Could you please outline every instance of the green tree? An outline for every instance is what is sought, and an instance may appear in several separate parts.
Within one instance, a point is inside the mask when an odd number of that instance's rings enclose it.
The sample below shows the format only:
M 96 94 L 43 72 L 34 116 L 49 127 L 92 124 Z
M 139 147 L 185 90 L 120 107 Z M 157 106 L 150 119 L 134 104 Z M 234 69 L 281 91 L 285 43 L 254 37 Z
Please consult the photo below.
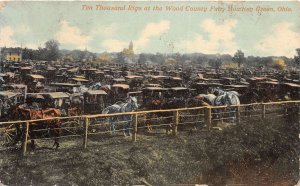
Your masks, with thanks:
M 166 60 L 165 58 L 165 63 L 169 65 L 173 65 L 177 64 L 177 60 L 173 58 L 167 58 Z
M 294 56 L 294 61 L 297 66 L 300 66 L 300 48 L 298 48 L 296 49 L 297 55 L 298 56 Z
M 125 57 L 123 53 L 124 52 L 120 52 L 117 54 L 116 63 L 124 64 L 125 62 Z
M 147 56 L 146 55 L 142 53 L 142 54 L 139 55 L 138 64 L 145 64 L 145 63 L 147 60 Z
M 197 64 L 202 65 L 204 64 L 205 60 L 204 56 L 198 56 L 196 59 Z
M 232 59 L 233 62 L 237 63 L 239 68 L 241 67 L 241 63 L 242 65 L 246 60 L 244 54 L 241 50 L 238 50 L 234 55 Z
M 35 50 L 30 49 L 26 48 L 22 49 L 22 59 L 25 60 L 36 60 L 37 58 L 37 51 Z
M 161 53 L 157 53 L 154 55 L 150 55 L 149 57 L 151 62 L 159 64 L 163 65 L 161 64 L 163 64 L 165 60 L 163 55 Z
M 38 61 L 39 60 L 48 60 L 47 52 L 45 48 L 43 48 L 39 47 L 37 51 L 36 52 Z
M 60 43 L 56 40 L 52 39 L 50 40 L 45 43 L 46 55 L 46 60 L 51 61 L 57 61 L 55 60 L 59 59 L 60 55 L 59 47 Z
M 286 69 L 287 66 L 285 61 L 283 59 L 279 58 L 280 59 L 275 59 L 274 62 L 274 68 L 278 70 L 282 70 Z
M 212 59 L 208 61 L 210 62 L 208 62 L 210 66 L 216 69 L 219 69 L 221 67 L 222 63 L 221 59 L 219 58 L 215 59 L 214 60 Z
M 112 57 L 106 53 L 105 53 L 101 55 L 96 58 L 97 63 L 104 64 L 110 64 L 112 60 Z

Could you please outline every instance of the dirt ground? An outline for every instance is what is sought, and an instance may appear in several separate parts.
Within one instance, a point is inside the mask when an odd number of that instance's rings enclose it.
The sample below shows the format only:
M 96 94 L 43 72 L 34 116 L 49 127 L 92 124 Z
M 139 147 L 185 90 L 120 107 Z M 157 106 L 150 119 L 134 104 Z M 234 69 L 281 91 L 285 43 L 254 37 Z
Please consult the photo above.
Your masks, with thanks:
M 135 143 L 131 143 L 131 138 L 122 136 L 108 137 L 94 136 L 89 138 L 87 150 L 82 148 L 82 138 L 65 139 L 61 142 L 61 146 L 59 150 L 55 150 L 41 147 L 45 145 L 51 146 L 50 142 L 39 142 L 40 147 L 34 152 L 28 152 L 26 157 L 22 157 L 17 149 L 12 149 L 0 152 L 0 178 L 2 184 L 9 185 L 161 185 L 184 184 L 198 184 L 221 185 L 230 184 L 261 185 L 292 185 L 296 181 L 286 177 L 278 177 L 271 164 L 266 163 L 247 168 L 242 165 L 235 165 L 237 168 L 234 174 L 230 174 L 222 172 L 222 168 L 218 169 L 214 168 L 205 154 L 205 139 L 208 133 L 203 131 L 179 131 L 179 136 L 166 135 L 162 130 L 155 134 L 139 134 Z M 239 170 L 243 170 L 243 175 L 238 175 Z

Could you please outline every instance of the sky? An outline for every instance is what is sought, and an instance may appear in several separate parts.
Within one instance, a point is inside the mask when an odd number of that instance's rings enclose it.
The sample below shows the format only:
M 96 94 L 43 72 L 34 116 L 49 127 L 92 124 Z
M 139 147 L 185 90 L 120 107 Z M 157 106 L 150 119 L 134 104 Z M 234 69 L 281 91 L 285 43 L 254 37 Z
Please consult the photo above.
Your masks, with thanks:
M 43 47 L 45 42 L 50 39 L 59 40 L 61 49 L 86 49 L 90 51 L 99 53 L 106 52 L 120 52 L 133 41 L 135 53 L 176 53 L 192 53 L 196 52 L 208 54 L 233 54 L 238 50 L 242 50 L 246 56 L 285 56 L 292 57 L 296 54 L 295 49 L 300 47 L 300 3 L 295 1 L 283 2 L 152 2 L 81 2 L 77 1 L 71 2 L 26 2 L 22 1 L 10 2 L 0 2 L 0 47 L 16 47 L 21 46 L 35 49 L 39 46 Z M 125 7 L 125 10 L 115 11 L 96 10 L 97 5 L 115 7 Z M 244 11 L 228 11 L 230 6 L 241 9 L 245 7 Z M 177 7 L 176 11 L 168 11 L 167 6 Z M 273 12 L 267 11 L 261 12 L 262 8 L 273 8 Z M 141 6 L 141 10 L 128 10 L 129 6 L 137 8 Z M 152 10 L 154 6 L 162 7 L 161 11 Z M 90 6 L 93 10 L 87 10 L 83 5 Z M 193 11 L 190 7 L 199 10 Z M 144 9 L 149 6 L 150 10 Z M 250 13 L 249 8 L 253 8 Z

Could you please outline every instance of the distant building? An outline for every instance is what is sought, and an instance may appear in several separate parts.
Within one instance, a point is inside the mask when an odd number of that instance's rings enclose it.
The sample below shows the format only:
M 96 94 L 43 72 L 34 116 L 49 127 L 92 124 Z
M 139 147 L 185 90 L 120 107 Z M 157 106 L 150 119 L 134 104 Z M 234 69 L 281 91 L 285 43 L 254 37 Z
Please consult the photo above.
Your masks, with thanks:
M 126 57 L 132 57 L 134 54 L 133 47 L 133 45 L 132 41 L 131 41 L 128 48 L 124 48 L 123 51 L 123 55 L 124 53 Z
M 22 61 L 22 49 L 20 48 L 9 48 L 3 47 L 5 48 L 1 48 L 1 53 L 0 51 L 1 59 L 2 60 L 13 61 L 18 62 Z
M 125 58 L 125 62 L 128 63 L 133 63 L 134 56 L 133 43 L 132 41 L 131 41 L 128 48 L 124 48 L 122 53 Z

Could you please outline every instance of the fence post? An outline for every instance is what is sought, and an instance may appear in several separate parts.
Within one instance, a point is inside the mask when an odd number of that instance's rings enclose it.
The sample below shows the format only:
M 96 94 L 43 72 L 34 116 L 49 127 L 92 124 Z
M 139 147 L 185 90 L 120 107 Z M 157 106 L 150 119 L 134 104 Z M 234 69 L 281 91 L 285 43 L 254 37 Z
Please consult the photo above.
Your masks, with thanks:
M 23 155 L 25 156 L 26 155 L 27 147 L 28 140 L 29 128 L 29 122 L 26 122 L 26 127 L 25 140 L 23 146 Z
M 262 104 L 262 109 L 261 107 L 262 113 L 262 117 L 261 115 L 262 119 L 265 119 L 266 113 L 266 108 L 265 104 Z
M 138 121 L 138 114 L 134 114 L 133 121 L 133 129 L 132 142 L 136 142 L 137 138 L 137 133 L 138 127 L 137 129 Z
M 237 124 L 240 124 L 240 106 L 237 106 L 236 109 L 236 120 Z
M 284 109 L 285 107 L 285 111 L 284 115 L 286 116 L 290 113 L 288 112 L 289 104 L 289 103 L 283 104 L 285 105 Z
M 205 122 L 207 126 L 207 128 L 210 132 L 211 128 L 211 107 L 206 107 L 205 110 Z
M 178 111 L 174 111 L 173 116 L 174 116 L 173 129 L 173 135 L 175 135 L 176 136 L 178 132 L 177 127 L 178 129 L 179 119 L 179 111 L 177 110 Z
M 84 143 L 84 148 L 88 147 L 87 146 L 88 134 L 89 118 L 87 116 L 85 119 L 85 128 Z
M 297 122 L 299 122 L 300 124 L 300 103 L 296 103 L 296 114 Z

